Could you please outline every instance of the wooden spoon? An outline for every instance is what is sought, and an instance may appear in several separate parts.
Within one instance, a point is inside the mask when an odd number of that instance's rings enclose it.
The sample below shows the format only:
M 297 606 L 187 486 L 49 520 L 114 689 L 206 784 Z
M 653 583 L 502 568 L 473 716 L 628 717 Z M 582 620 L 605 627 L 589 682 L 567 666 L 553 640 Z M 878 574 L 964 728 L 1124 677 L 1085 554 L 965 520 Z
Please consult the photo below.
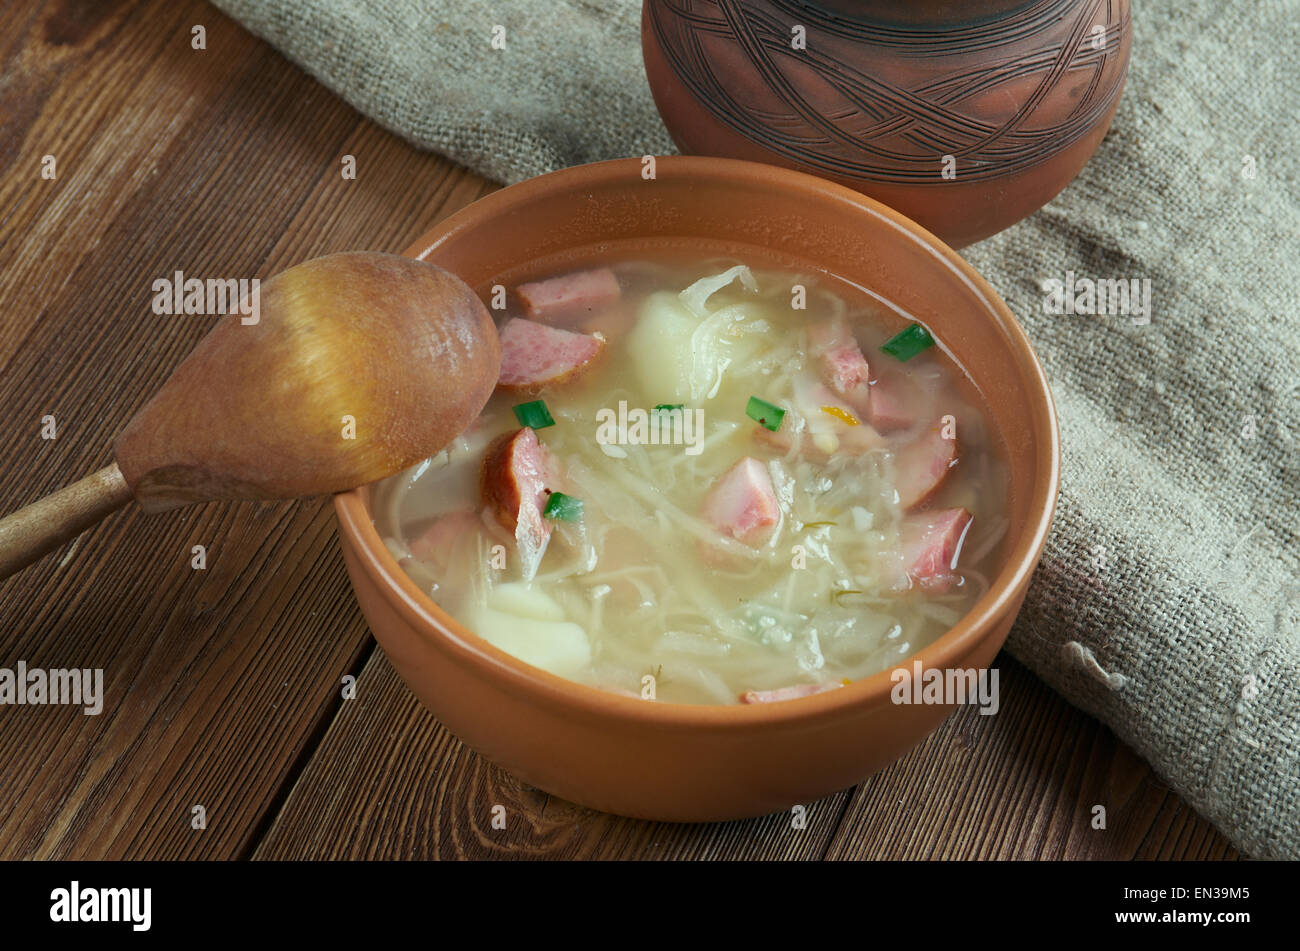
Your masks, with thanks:
M 473 421 L 493 391 L 499 373 L 500 347 L 492 317 L 470 288 L 453 275 L 429 263 L 394 255 L 359 252 L 323 256 L 285 270 L 261 285 L 258 319 L 237 312 L 222 318 L 118 436 L 114 449 L 115 463 L 0 520 L 0 579 L 9 576 L 77 535 L 133 498 L 146 513 L 216 499 L 286 499 L 343 491 L 397 473 L 441 449 Z

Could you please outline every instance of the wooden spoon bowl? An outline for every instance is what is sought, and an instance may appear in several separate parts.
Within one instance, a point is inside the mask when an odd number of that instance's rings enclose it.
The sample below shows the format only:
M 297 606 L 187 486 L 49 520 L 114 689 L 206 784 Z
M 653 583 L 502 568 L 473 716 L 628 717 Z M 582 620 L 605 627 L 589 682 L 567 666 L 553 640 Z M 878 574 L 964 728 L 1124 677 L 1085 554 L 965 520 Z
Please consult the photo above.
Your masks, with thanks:
M 20 569 L 134 498 L 147 513 L 214 499 L 283 499 L 339 492 L 389 476 L 438 451 L 472 422 L 490 396 L 499 374 L 500 348 L 492 317 L 470 288 L 452 274 L 429 263 L 387 254 L 351 251 L 310 260 L 271 277 L 260 288 L 258 306 L 247 316 L 238 312 L 222 317 L 149 402 L 127 424 L 113 447 L 116 463 L 0 521 L 0 579 Z

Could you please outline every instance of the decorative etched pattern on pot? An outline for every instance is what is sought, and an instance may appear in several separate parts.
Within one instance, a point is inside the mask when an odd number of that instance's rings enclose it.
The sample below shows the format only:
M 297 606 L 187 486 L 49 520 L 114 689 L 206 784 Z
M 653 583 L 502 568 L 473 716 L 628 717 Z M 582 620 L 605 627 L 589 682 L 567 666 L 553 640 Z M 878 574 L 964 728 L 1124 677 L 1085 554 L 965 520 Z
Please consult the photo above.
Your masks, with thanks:
M 744 137 L 786 159 L 837 177 L 911 185 L 942 185 L 941 162 L 948 156 L 964 181 L 983 181 L 1037 166 L 1108 121 L 1121 91 L 1128 63 L 1129 0 L 1030 0 L 1004 13 L 958 23 L 887 23 L 796 0 L 650 0 L 645 7 L 654 38 L 675 75 L 712 116 Z

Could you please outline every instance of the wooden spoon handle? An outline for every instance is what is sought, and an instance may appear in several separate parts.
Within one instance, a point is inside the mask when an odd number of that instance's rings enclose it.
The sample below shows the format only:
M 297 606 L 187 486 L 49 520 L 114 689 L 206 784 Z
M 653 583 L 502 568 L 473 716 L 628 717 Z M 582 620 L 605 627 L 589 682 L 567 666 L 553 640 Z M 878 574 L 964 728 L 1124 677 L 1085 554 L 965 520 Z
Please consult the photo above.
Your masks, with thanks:
M 78 535 L 132 499 L 132 493 L 115 462 L 114 463 L 9 515 L 0 520 L 0 579 L 6 578 Z

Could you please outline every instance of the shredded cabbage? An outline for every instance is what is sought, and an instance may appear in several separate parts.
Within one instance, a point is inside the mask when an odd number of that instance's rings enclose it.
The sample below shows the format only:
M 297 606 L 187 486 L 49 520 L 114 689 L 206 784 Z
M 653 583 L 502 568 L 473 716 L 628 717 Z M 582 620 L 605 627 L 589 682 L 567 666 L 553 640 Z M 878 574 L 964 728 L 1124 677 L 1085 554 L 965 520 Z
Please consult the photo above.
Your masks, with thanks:
M 487 519 L 467 585 L 422 580 L 431 568 L 407 558 L 402 566 L 455 615 L 483 624 L 485 633 L 512 653 L 585 682 L 640 694 L 642 676 L 655 675 L 659 700 L 734 703 L 742 690 L 870 676 L 930 642 L 988 586 L 973 555 L 991 554 L 1008 525 L 998 512 L 977 516 L 961 565 L 967 584 L 941 597 L 900 599 L 888 591 L 900 572 L 899 511 L 888 455 L 880 452 L 811 459 L 807 440 L 841 425 L 820 411 L 825 394 L 806 391 L 814 372 L 803 329 L 810 320 L 845 315 L 842 298 L 816 286 L 816 277 L 758 273 L 740 264 L 699 279 L 681 291 L 661 290 L 629 298 L 639 317 L 625 337 L 611 337 L 607 384 L 547 394 L 557 422 L 541 435 L 566 472 L 563 490 L 584 501 L 583 522 L 555 524 L 545 551 L 521 551 L 508 532 Z M 386 524 L 393 555 L 403 554 L 406 528 L 435 506 L 462 505 L 464 493 L 475 493 L 480 453 L 458 439 L 448 453 L 383 484 L 376 495 L 376 521 Z M 766 545 L 754 549 L 722 534 L 698 514 L 707 488 L 743 454 L 765 462 L 781 509 L 778 529 Z M 648 409 L 662 403 L 708 404 L 697 456 L 672 445 L 598 444 L 594 438 L 596 409 L 619 405 Z M 743 407 L 751 394 L 788 408 L 782 434 L 792 438 L 788 453 L 758 442 Z M 487 438 L 514 425 L 509 400 L 494 398 L 482 420 Z M 807 281 L 810 313 L 791 311 L 789 297 L 791 280 Z M 529 577 L 564 613 L 507 587 Z M 1006 473 L 989 472 L 974 503 L 996 498 Z M 490 552 L 498 541 L 509 551 L 506 568 L 495 567 Z M 584 640 L 590 641 L 590 660 L 582 670 Z M 639 287 L 672 285 L 641 280 Z
M 703 319 L 709 315 L 706 305 L 709 297 L 738 278 L 747 291 L 757 293 L 758 285 L 753 274 L 747 266 L 737 265 L 719 274 L 703 278 L 690 285 L 678 295 L 681 302 L 695 317 Z

